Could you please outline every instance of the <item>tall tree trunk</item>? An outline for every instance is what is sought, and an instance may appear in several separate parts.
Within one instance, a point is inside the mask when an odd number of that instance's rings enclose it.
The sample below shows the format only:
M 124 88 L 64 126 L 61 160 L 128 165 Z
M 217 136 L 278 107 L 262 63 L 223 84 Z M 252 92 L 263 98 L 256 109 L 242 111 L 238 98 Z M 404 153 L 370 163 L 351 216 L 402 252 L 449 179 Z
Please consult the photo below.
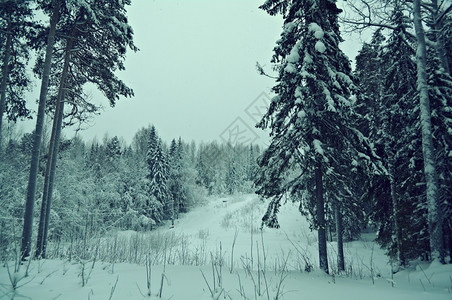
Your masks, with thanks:
M 345 263 L 343 245 L 343 219 L 342 212 L 339 205 L 337 203 L 335 206 L 336 232 L 337 236 L 337 250 L 338 248 L 337 257 L 337 267 L 339 272 L 344 271 L 345 271 Z
M 398 257 L 399 266 L 405 266 L 406 262 L 403 247 L 403 242 L 402 229 L 400 225 L 400 219 L 398 195 L 396 187 L 394 165 L 393 157 L 394 155 L 391 150 L 387 151 L 389 157 L 388 160 L 388 166 L 390 186 L 390 190 L 393 209 L 392 212 L 394 225 L 394 232 L 395 232 Z
M 66 47 L 64 65 L 60 80 L 60 83 L 56 103 L 55 115 L 54 117 L 50 143 L 49 148 L 49 153 L 46 168 L 42 202 L 41 207 L 40 223 L 39 224 L 37 242 L 36 257 L 46 258 L 46 251 L 48 228 L 50 216 L 50 212 L 56 166 L 60 140 L 64 110 L 64 100 L 66 80 L 69 67 L 71 50 L 73 41 L 70 39 Z
M 321 162 L 318 162 L 315 171 L 316 195 L 316 208 L 317 212 L 318 232 L 319 261 L 320 268 L 328 274 L 329 273 L 328 268 L 327 245 L 326 238 L 326 232 L 324 200 L 322 172 Z
M 426 65 L 426 50 L 425 35 L 421 19 L 420 0 L 414 0 L 413 11 L 415 31 L 417 42 L 417 79 L 420 102 L 420 116 L 422 135 L 422 145 L 424 164 L 424 171 L 426 183 L 426 189 L 428 213 L 428 224 L 430 236 L 430 246 L 433 259 L 438 259 L 444 264 L 445 254 L 443 245 L 442 222 L 442 212 L 440 208 L 440 200 L 438 192 L 438 185 L 437 168 L 434 154 L 435 153 L 432 136 L 431 114 L 427 80 Z
M 32 230 L 33 220 L 33 211 L 35 198 L 37 174 L 38 172 L 41 141 L 45 114 L 46 103 L 53 49 L 55 41 L 56 26 L 59 20 L 60 14 L 59 15 L 60 4 L 60 0 L 55 0 L 53 3 L 53 9 L 50 24 L 50 28 L 47 42 L 43 73 L 40 94 L 35 132 L 34 133 L 33 147 L 30 167 L 30 171 L 27 190 L 27 195 L 24 213 L 24 221 L 21 248 L 21 255 L 23 260 L 30 255 L 31 247 Z
M 7 36 L 5 46 L 5 50 L 3 60 L 2 78 L 0 90 L 1 91 L 0 102 L 0 154 L 2 150 L 2 143 L 3 117 L 6 105 L 6 92 L 9 75 L 9 62 L 11 54 L 12 36 L 11 27 L 10 23 L 7 28 Z

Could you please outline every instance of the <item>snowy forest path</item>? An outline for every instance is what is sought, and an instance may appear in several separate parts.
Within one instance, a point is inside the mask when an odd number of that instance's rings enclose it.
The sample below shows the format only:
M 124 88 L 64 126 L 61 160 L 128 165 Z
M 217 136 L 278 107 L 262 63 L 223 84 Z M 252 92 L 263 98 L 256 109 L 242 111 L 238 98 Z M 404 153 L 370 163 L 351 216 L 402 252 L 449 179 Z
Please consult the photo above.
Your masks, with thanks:
M 200 270 L 207 276 L 207 281 L 212 284 L 211 254 L 217 260 L 221 241 L 223 262 L 221 274 L 223 291 L 233 299 L 242 299 L 239 290 L 238 275 L 241 279 L 248 300 L 253 294 L 253 282 L 250 275 L 257 276 L 257 271 L 248 272 L 246 268 L 259 269 L 268 276 L 270 291 L 274 296 L 281 273 L 284 277 L 283 290 L 285 300 L 312 299 L 374 299 L 401 300 L 450 299 L 450 283 L 451 266 L 434 263 L 418 262 L 416 267 L 398 272 L 391 278 L 391 270 L 384 253 L 374 241 L 374 233 L 365 233 L 360 240 L 345 243 L 346 270 L 351 273 L 332 276 L 324 273 L 317 268 L 317 241 L 315 231 L 311 231 L 305 217 L 300 214 L 297 203 L 288 202 L 280 208 L 280 229 L 264 228 L 261 235 L 260 226 L 262 216 L 268 203 L 259 199 L 255 194 L 211 198 L 205 203 L 180 216 L 174 227 L 164 226 L 150 232 L 125 231 L 116 236 L 104 237 L 101 245 L 111 245 L 117 240 L 119 249 L 126 250 L 135 241 L 143 244 L 135 244 L 138 248 L 165 244 L 165 240 L 174 237 L 173 242 L 166 251 L 169 258 L 184 248 L 187 253 L 194 253 L 195 248 L 202 244 L 207 258 L 198 265 L 192 261 L 168 263 L 165 267 L 159 262 L 152 266 L 151 291 L 154 298 L 161 284 L 161 279 L 165 278 L 162 299 L 212 299 Z M 111 262 L 102 258 L 94 265 L 90 259 L 83 262 L 62 260 L 32 261 L 30 272 L 32 280 L 19 288 L 19 293 L 31 299 L 57 299 L 59 295 L 68 300 L 83 299 L 107 299 L 115 286 L 113 299 L 144 299 L 138 289 L 145 290 L 146 272 L 143 263 Z M 10 299 L 11 294 L 7 270 L 4 266 L 0 271 L 0 299 Z M 84 287 L 80 286 L 81 271 L 91 267 L 90 278 Z M 229 273 L 231 249 L 236 231 L 238 235 L 235 243 L 233 272 Z M 312 263 L 313 269 L 306 273 L 300 251 Z M 335 243 L 329 241 L 330 257 L 335 257 Z M 264 268 L 261 236 L 263 241 L 267 260 Z M 285 257 L 289 257 L 286 270 L 280 271 Z M 145 248 L 152 257 L 152 251 L 162 251 L 162 248 Z M 373 273 L 373 280 L 369 274 L 370 268 Z M 261 266 L 257 267 L 259 256 Z

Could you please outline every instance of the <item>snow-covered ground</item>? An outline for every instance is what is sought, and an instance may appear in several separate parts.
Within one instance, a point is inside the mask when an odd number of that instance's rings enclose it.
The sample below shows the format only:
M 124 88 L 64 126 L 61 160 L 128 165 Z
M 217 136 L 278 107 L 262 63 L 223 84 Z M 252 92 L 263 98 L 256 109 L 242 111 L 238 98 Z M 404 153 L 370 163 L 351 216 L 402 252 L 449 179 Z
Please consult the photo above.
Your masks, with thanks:
M 150 271 L 150 298 L 157 298 L 160 293 L 162 299 L 324 299 L 403 299 L 452 299 L 452 265 L 429 264 L 421 262 L 392 276 L 391 268 L 384 253 L 372 240 L 373 234 L 364 234 L 362 240 L 345 244 L 346 270 L 345 274 L 327 275 L 318 270 L 316 233 L 310 231 L 305 218 L 301 216 L 296 205 L 288 203 L 281 208 L 280 219 L 281 229 L 259 229 L 261 217 L 267 205 L 259 201 L 256 195 L 237 195 L 232 197 L 211 199 L 204 205 L 196 208 L 176 221 L 174 229 L 164 226 L 150 233 L 120 232 L 97 240 L 96 261 L 92 255 L 83 259 L 61 260 L 31 261 L 26 278 L 27 265 L 22 265 L 18 272 L 14 274 L 14 262 L 8 262 L 10 274 L 18 282 L 15 293 L 6 266 L 0 267 L 0 299 L 61 299 L 69 300 L 88 299 L 148 299 L 146 256 L 152 264 Z M 335 262 L 335 243 L 329 243 L 329 263 L 333 270 Z M 304 271 L 311 266 L 313 270 L 309 272 Z

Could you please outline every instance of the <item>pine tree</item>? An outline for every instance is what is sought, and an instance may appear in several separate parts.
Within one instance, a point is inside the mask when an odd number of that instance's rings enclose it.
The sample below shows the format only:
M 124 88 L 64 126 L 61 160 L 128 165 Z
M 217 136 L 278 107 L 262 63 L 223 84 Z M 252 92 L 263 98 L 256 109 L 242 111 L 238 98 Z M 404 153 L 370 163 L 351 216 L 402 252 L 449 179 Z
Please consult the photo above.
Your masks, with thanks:
M 55 51 L 59 58 L 56 62 L 57 68 L 56 74 L 58 85 L 55 101 L 55 113 L 48 158 L 44 187 L 40 225 L 38 233 L 38 245 L 36 255 L 45 255 L 45 248 L 48 223 L 57 156 L 63 120 L 65 103 L 69 99 L 77 112 L 79 107 L 88 107 L 88 111 L 92 111 L 94 106 L 84 100 L 83 86 L 88 82 L 95 84 L 104 94 L 113 106 L 120 96 L 128 97 L 133 96 L 133 91 L 117 78 L 114 71 L 124 69 L 123 62 L 128 47 L 136 51 L 132 38 L 132 30 L 127 22 L 125 7 L 130 1 L 119 2 L 103 1 L 89 2 L 81 1 L 76 3 L 63 3 L 64 12 L 59 25 L 60 30 L 58 44 L 62 46 L 63 51 Z
M 52 62 L 52 56 L 55 40 L 57 23 L 59 22 L 60 16 L 61 0 L 55 0 L 50 2 L 46 12 L 50 14 L 50 25 L 47 37 L 45 56 L 43 64 L 42 79 L 39 100 L 37 117 L 36 118 L 36 125 L 34 133 L 33 149 L 32 153 L 28 183 L 26 200 L 24 212 L 24 221 L 21 246 L 21 251 L 22 259 L 24 259 L 30 255 L 31 247 L 32 230 L 33 220 L 33 213 L 35 197 L 38 168 L 41 147 L 41 143 L 43 128 L 50 74 L 50 69 Z
M 2 149 L 3 143 L 2 137 L 3 125 L 2 126 L 5 112 L 9 120 L 16 121 L 18 117 L 27 117 L 30 112 L 25 106 L 24 93 L 29 89 L 30 81 L 26 68 L 29 58 L 30 47 L 26 43 L 32 33 L 35 26 L 32 22 L 33 12 L 31 7 L 32 1 L 2 1 L 0 4 L 0 30 L 1 34 L 0 43 L 0 60 L 1 64 L 0 83 L 0 150 Z

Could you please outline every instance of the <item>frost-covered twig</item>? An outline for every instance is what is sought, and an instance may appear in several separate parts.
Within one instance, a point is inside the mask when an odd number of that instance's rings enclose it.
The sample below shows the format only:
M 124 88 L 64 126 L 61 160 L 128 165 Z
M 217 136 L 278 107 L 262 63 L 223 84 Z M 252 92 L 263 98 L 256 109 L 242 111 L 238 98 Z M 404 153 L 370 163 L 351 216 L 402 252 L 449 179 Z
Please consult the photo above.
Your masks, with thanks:
M 212 278 L 213 287 L 210 285 L 203 271 L 200 270 L 205 282 L 206 282 L 208 288 L 213 299 L 218 299 L 225 292 L 223 287 L 222 268 L 224 262 L 224 258 L 223 256 L 221 242 L 220 247 L 215 256 L 211 253 Z
M 289 237 L 286 233 L 286 238 L 291 244 L 295 249 L 300 257 L 301 256 L 305 265 L 304 269 L 306 273 L 307 272 L 311 272 L 313 269 L 314 268 L 312 263 L 307 253 L 308 252 L 307 247 L 308 247 L 307 245 L 305 249 L 300 249 Z
M 114 294 L 117 284 L 119 280 L 119 275 L 118 275 L 114 285 L 112 287 L 110 292 L 110 296 L 109 296 L 108 300 L 111 300 Z
M 231 258 L 230 269 L 230 273 L 232 274 L 234 267 L 234 250 L 238 234 L 238 228 L 235 229 L 234 237 L 231 249 Z
M 43 285 L 44 281 L 48 278 L 53 274 L 57 272 L 59 270 L 54 270 L 54 271 L 46 275 L 40 283 L 40 285 Z
M 433 273 L 429 278 L 423 269 L 420 264 L 418 266 L 421 270 L 427 280 L 432 287 L 434 287 L 433 283 L 431 282 L 430 278 L 433 276 Z
M 425 286 L 424 285 L 421 279 L 419 279 L 420 282 L 423 288 L 424 292 L 426 292 Z
M 167 252 L 167 239 L 165 239 L 164 256 L 164 261 L 163 270 L 161 278 L 161 282 L 159 292 L 158 294 L 160 299 L 162 296 L 164 280 L 166 279 L 168 280 L 165 273 L 166 271 Z
M 238 280 L 239 284 L 239 289 L 236 290 L 240 293 L 239 294 L 244 298 L 242 299 L 249 299 L 246 296 L 241 279 L 239 273 L 237 273 Z
M 277 284 L 277 288 L 275 298 L 273 299 L 277 300 L 282 298 L 279 297 L 282 297 L 284 293 L 283 290 L 283 283 L 287 277 L 288 276 L 287 267 L 287 263 L 290 256 L 290 250 L 283 263 L 283 267 L 280 272 L 279 280 Z
M 212 289 L 209 284 L 207 279 L 202 270 L 200 270 L 206 284 L 210 292 L 212 297 L 214 296 L 213 290 Z

